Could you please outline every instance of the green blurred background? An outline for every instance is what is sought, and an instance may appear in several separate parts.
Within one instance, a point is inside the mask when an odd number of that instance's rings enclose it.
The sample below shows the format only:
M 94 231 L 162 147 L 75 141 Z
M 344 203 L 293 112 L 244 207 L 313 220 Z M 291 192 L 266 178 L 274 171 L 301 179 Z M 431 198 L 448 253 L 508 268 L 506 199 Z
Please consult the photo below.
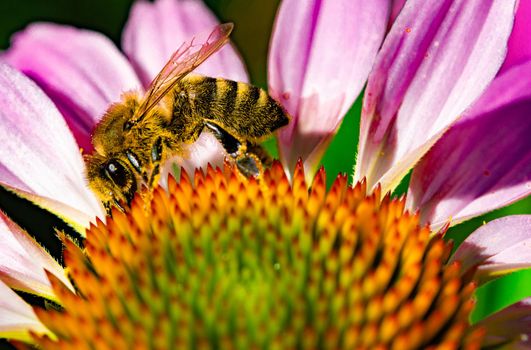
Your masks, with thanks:
M 51 21 L 95 30 L 108 35 L 119 47 L 122 27 L 127 19 L 132 0 L 84 0 L 80 1 L 62 0 L 0 0 L 0 49 L 8 48 L 10 37 L 13 33 L 22 29 L 29 23 L 37 21 Z M 235 29 L 232 38 L 245 60 L 253 83 L 265 88 L 267 76 L 266 69 L 269 36 L 279 0 L 258 1 L 248 0 L 228 0 L 222 1 L 206 0 L 206 3 L 223 22 L 235 22 Z M 362 103 L 358 100 L 351 109 L 322 161 L 328 173 L 328 184 L 332 181 L 337 173 L 344 172 L 351 176 L 358 137 L 359 117 Z M 11 215 L 22 226 L 33 232 L 38 232 L 38 240 L 46 244 L 55 256 L 60 256 L 61 248 L 58 241 L 54 239 L 54 227 L 69 231 L 65 224 L 5 192 L 0 191 L 0 207 Z M 478 292 L 478 305 L 473 316 L 474 320 L 481 319 L 485 315 L 526 296 L 531 296 L 531 270 L 526 270 L 505 277 L 481 288 Z M 448 236 L 458 242 L 462 241 L 467 235 L 483 223 L 502 216 L 521 213 L 531 213 L 531 197 L 509 207 L 498 210 L 450 229 Z M 407 178 L 395 193 L 402 194 L 407 188 Z M 275 142 L 268 142 L 268 147 L 275 154 Z

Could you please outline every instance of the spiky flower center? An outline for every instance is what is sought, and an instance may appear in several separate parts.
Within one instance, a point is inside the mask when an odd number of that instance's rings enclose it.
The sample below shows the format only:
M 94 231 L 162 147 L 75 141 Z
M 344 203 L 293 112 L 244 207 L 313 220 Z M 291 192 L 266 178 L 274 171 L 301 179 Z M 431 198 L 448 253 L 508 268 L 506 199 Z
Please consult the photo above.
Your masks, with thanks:
M 68 240 L 65 261 L 77 290 L 75 295 L 52 278 L 53 286 L 64 308 L 59 311 L 38 310 L 38 316 L 57 337 L 53 340 L 46 337 L 35 337 L 43 348 L 131 349 L 169 349 L 314 349 L 389 348 L 402 349 L 438 346 L 445 348 L 474 347 L 480 343 L 481 331 L 470 327 L 468 322 L 473 286 L 464 282 L 458 263 L 446 265 L 451 248 L 438 236 L 432 236 L 428 228 L 420 228 L 418 216 L 404 212 L 404 202 L 387 198 L 380 202 L 380 193 L 367 195 L 364 184 L 348 187 L 346 177 L 339 176 L 327 194 L 324 171 L 320 170 L 309 190 L 299 165 L 291 185 L 279 164 L 275 164 L 260 181 L 242 179 L 233 168 L 196 173 L 193 182 L 184 174 L 178 183 L 170 178 L 167 191 L 157 187 L 148 209 L 138 197 L 127 214 L 116 211 L 106 224 L 100 222 L 88 231 L 84 251 Z

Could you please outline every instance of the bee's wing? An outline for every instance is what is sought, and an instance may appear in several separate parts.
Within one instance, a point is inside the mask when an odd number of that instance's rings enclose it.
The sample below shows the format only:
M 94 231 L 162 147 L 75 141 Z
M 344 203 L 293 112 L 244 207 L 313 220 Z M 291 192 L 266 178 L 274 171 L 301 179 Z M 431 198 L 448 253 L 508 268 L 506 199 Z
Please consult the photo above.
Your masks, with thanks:
M 208 36 L 202 35 L 192 38 L 189 42 L 184 42 L 172 56 L 160 72 L 151 83 L 142 103 L 136 111 L 133 120 L 138 121 L 166 95 L 175 85 L 179 81 L 185 76 L 196 68 L 210 56 L 217 51 L 226 43 L 233 28 L 233 23 L 227 23 L 216 26 Z M 199 41 L 199 43 L 194 43 L 194 41 Z

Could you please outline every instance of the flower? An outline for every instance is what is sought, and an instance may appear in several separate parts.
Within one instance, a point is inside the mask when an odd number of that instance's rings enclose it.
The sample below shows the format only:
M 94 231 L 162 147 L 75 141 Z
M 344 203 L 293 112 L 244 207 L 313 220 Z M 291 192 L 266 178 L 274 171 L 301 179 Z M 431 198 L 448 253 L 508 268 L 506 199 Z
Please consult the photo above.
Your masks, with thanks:
M 270 90 L 293 115 L 293 124 L 279 135 L 279 145 L 285 169 L 290 169 L 297 156 L 303 156 L 308 180 L 312 178 L 324 150 L 346 111 L 361 89 L 367 77 L 356 179 L 366 178 L 369 193 L 375 198 L 392 189 L 416 163 L 406 204 L 409 209 L 418 209 L 422 225 L 431 222 L 431 231 L 436 232 L 452 217 L 454 223 L 506 204 L 529 194 L 530 149 L 526 136 L 530 127 L 526 113 L 529 109 L 529 96 L 526 90 L 529 62 L 511 66 L 496 76 L 505 56 L 504 47 L 510 33 L 515 1 L 408 1 L 386 34 L 389 9 L 386 2 L 312 2 L 305 8 L 295 1 L 286 0 L 282 3 L 275 26 L 270 53 Z M 493 262 L 501 272 L 530 265 L 526 254 L 529 217 L 514 217 L 500 224 L 496 220 L 470 236 L 470 245 L 464 245 L 461 258 L 481 265 L 480 272 L 484 273 Z M 141 2 L 134 6 L 131 22 L 135 17 L 140 23 L 125 30 L 140 43 L 158 41 L 141 36 L 150 31 L 140 25 L 145 18 L 149 28 L 169 11 L 162 11 L 156 16 L 151 12 L 164 6 L 189 4 L 160 0 L 153 5 Z M 50 72 L 34 78 L 55 101 L 80 141 L 82 133 L 72 121 L 87 120 L 69 115 L 77 111 L 59 98 L 56 91 L 63 85 L 53 86 Z M 12 63 L 27 62 L 30 68 L 19 67 L 30 75 L 46 67 L 46 62 L 36 66 L 26 55 L 16 56 L 16 46 L 5 55 Z M 17 84 L 4 84 L 13 91 L 24 91 L 27 81 L 3 66 L 5 81 L 21 81 Z M 522 232 L 511 245 L 493 245 L 504 233 Z M 37 109 L 21 112 L 12 107 L 20 100 L 12 99 L 5 102 L 8 111 L 35 116 Z M 509 333 L 500 338 L 485 337 L 486 341 L 501 343 L 515 340 L 516 333 Z M 3 178 L 17 180 L 2 158 Z M 139 70 L 142 59 L 133 62 L 143 82 L 149 74 L 149 70 Z M 503 132 L 503 143 L 486 136 L 494 130 Z M 347 14 L 360 14 L 355 28 L 345 18 Z M 342 59 L 332 60 L 335 47 L 341 47 Z M 482 232 L 489 232 L 489 240 L 473 238 Z M 29 85 L 38 99 L 43 96 L 35 86 Z M 64 297 L 58 284 L 54 282 L 54 291 Z M 495 319 L 517 317 L 511 312 Z M 141 9 L 153 15 L 133 15 Z M 146 52 L 129 48 L 124 43 L 124 50 L 132 52 Z M 288 24 L 302 29 L 287 31 Z M 487 330 L 492 317 L 483 321 Z M 518 251 L 517 260 L 507 258 Z M 20 48 L 25 40 L 22 33 L 19 42 Z M 488 252 L 489 258 L 483 258 L 482 252 Z M 52 321 L 45 324 L 54 329 Z M 492 153 L 495 144 L 500 149 Z M 382 207 L 387 203 L 384 196 Z

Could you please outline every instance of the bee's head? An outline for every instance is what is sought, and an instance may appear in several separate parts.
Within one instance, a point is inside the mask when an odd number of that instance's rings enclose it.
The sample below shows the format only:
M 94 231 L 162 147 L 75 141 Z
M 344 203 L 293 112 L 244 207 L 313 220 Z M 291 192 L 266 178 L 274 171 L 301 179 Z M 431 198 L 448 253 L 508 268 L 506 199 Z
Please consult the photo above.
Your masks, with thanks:
M 97 154 L 86 156 L 86 169 L 89 186 L 102 202 L 108 212 L 114 204 L 123 209 L 123 205 L 130 205 L 138 187 L 135 175 L 128 162 L 118 157 L 103 157 Z
M 106 112 L 95 128 L 93 133 L 92 140 L 93 145 L 96 152 L 103 156 L 117 152 L 123 146 L 126 132 L 130 129 L 130 123 L 128 123 L 132 118 L 134 113 L 139 106 L 140 96 L 134 92 L 127 92 L 122 97 L 122 101 L 111 105 Z

